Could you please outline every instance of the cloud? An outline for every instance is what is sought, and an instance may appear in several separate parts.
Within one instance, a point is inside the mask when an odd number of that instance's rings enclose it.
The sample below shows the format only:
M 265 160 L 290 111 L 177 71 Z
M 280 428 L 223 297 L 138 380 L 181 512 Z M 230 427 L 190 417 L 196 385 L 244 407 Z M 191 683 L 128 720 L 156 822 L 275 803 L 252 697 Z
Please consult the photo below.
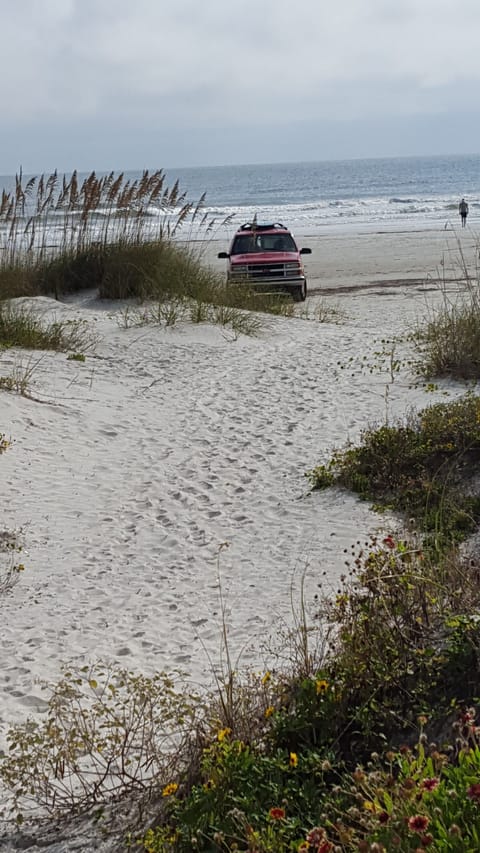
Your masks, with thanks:
M 22 0 L 22 4 L 0 0 L 2 15 L 2 126 L 20 127 L 37 122 L 65 125 L 81 121 L 103 127 L 124 122 L 147 131 L 150 126 L 176 127 L 179 133 L 196 128 L 257 126 L 264 127 L 307 121 L 346 121 L 449 113 L 473 108 L 480 79 L 480 62 L 477 42 L 480 29 L 480 4 L 475 0 L 338 0 L 330 5 L 313 0 L 245 0 L 240 4 L 227 0 L 55 0 Z

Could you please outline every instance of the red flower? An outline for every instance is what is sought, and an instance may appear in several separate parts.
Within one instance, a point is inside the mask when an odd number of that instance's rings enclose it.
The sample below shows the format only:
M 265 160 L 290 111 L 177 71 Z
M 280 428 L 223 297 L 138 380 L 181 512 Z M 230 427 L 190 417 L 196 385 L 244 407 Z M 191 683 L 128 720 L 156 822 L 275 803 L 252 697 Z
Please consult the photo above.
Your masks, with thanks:
M 390 817 L 387 812 L 383 811 L 378 815 L 378 819 L 380 823 L 385 824 L 389 821 Z
M 330 853 L 333 849 L 333 844 L 326 839 L 326 830 L 319 827 L 315 827 L 308 833 L 306 841 L 308 848 L 317 853 Z
M 274 820 L 281 820 L 285 818 L 285 810 L 282 808 L 276 807 L 272 807 L 269 812 L 269 816 Z
M 434 839 L 434 837 L 429 833 L 421 837 L 421 841 L 422 845 L 424 848 L 429 846 L 429 845 L 433 843 Z
M 390 535 L 389 535 L 383 539 L 383 544 L 387 546 L 390 549 L 394 549 L 396 546 L 395 542 L 392 536 Z
M 326 833 L 324 829 L 319 827 L 314 827 L 307 835 L 306 841 L 312 846 L 317 845 L 324 841 Z
M 416 815 L 411 817 L 408 821 L 408 825 L 409 829 L 413 832 L 420 833 L 424 833 L 427 828 L 429 824 L 429 818 L 425 816 L 421 815 Z
M 480 783 L 473 783 L 467 791 L 467 796 L 471 799 L 475 801 L 480 802 Z
M 421 786 L 421 787 L 427 791 L 432 791 L 437 787 L 439 783 L 439 779 L 435 777 L 431 777 L 433 778 L 427 778 L 422 781 Z
M 474 709 L 470 709 L 465 711 L 460 714 L 460 719 L 462 723 L 466 724 L 471 723 L 473 722 L 475 718 L 475 714 Z

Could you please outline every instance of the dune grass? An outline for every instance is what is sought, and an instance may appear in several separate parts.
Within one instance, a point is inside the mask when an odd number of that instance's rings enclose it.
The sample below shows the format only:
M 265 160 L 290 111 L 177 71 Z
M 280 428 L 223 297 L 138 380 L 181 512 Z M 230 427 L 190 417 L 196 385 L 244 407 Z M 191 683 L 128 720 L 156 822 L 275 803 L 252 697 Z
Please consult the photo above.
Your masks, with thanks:
M 172 244 L 176 234 L 186 224 L 202 228 L 208 233 L 213 226 L 202 213 L 203 197 L 195 204 L 189 201 L 176 183 L 170 190 L 166 185 L 163 171 L 145 172 L 137 179 L 131 182 L 123 174 L 98 176 L 93 172 L 81 183 L 76 172 L 61 180 L 56 172 L 24 180 L 22 174 L 17 175 L 15 189 L 12 193 L 3 192 L 0 207 L 0 299 L 26 295 L 53 294 L 58 298 L 64 293 L 97 287 L 102 298 L 117 298 L 144 295 L 145 283 L 156 277 L 162 255 L 173 253 Z
M 32 309 L 7 302 L 0 302 L 0 347 L 19 347 L 27 349 L 38 349 L 59 351 L 84 350 L 92 346 L 93 338 L 86 323 L 82 321 L 52 322 L 42 322 Z
M 431 308 L 427 321 L 417 325 L 412 336 L 418 355 L 417 369 L 419 373 L 427 378 L 449 376 L 460 380 L 478 379 L 480 375 L 480 280 L 477 260 L 475 266 L 477 271 L 472 274 L 459 241 L 458 242 L 457 278 L 462 284 L 461 290 L 452 295 L 445 280 L 440 280 L 439 285 L 442 297 L 439 307 Z M 475 249 L 475 259 L 479 258 L 479 245 Z
M 261 295 L 246 287 L 227 288 L 223 277 L 203 263 L 201 252 L 183 233 L 193 229 L 207 239 L 218 225 L 203 212 L 204 196 L 197 203 L 189 202 L 176 183 L 171 190 L 166 186 L 164 172 L 144 172 L 138 180 L 130 181 L 123 174 L 98 176 L 93 172 L 81 183 L 76 174 L 61 180 L 56 172 L 24 181 L 23 176 L 17 174 L 15 190 L 11 193 L 4 192 L 0 205 L 0 301 L 21 296 L 52 295 L 59 299 L 65 294 L 95 288 L 100 299 L 128 299 L 165 301 L 187 297 L 198 303 L 278 314 L 292 314 L 294 309 L 283 295 Z M 182 230 L 182 242 L 177 238 Z
M 149 307 L 124 312 L 125 324 L 155 322 L 172 327 L 179 319 L 219 324 L 234 338 L 241 334 L 257 335 L 263 325 L 258 313 L 289 315 L 293 313 L 293 304 L 282 295 L 261 295 L 246 287 L 227 287 L 224 278 L 203 263 L 199 244 L 175 238 L 180 231 L 194 228 L 208 238 L 216 224 L 203 213 L 204 196 L 196 203 L 189 202 L 176 184 L 169 190 L 162 171 L 144 172 L 138 180 L 130 181 L 123 174 L 98 176 L 93 172 L 81 183 L 76 172 L 62 179 L 56 173 L 24 180 L 22 174 L 17 175 L 13 193 L 3 193 L 0 205 L 0 345 L 40 349 L 68 350 L 82 353 L 92 343 L 85 325 L 80 323 L 40 323 L 33 311 L 13 306 L 7 301 L 22 296 L 48 295 L 59 299 L 68 294 L 94 289 L 102 300 L 131 300 Z
M 480 375 L 480 303 L 479 294 L 472 290 L 468 296 L 451 303 L 445 302 L 442 308 L 437 311 L 427 324 L 417 331 L 415 335 L 420 356 L 420 371 L 426 378 L 448 376 L 460 379 L 478 379 Z

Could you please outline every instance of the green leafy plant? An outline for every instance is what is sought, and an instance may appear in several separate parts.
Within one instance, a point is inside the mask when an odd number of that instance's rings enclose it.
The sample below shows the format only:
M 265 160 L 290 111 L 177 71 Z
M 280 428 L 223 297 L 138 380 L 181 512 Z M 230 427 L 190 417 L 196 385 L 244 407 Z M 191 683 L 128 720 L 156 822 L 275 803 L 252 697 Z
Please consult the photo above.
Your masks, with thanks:
M 458 678 L 462 671 L 463 700 L 469 701 L 480 688 L 477 670 L 480 630 L 473 615 L 478 605 L 477 583 L 466 562 L 453 552 L 442 561 L 432 560 L 417 544 L 388 535 L 382 540 L 373 539 L 352 553 L 349 569 L 334 603 L 326 605 L 328 617 L 339 627 L 332 672 L 340 684 L 347 702 L 358 709 L 356 726 L 363 716 L 362 728 L 365 736 L 366 728 L 391 735 L 393 730 L 408 729 L 425 704 L 436 705 L 440 714 L 458 694 Z
M 382 759 L 375 753 L 366 768 L 360 766 L 336 788 L 335 795 L 327 805 L 326 824 L 334 840 L 342 845 L 341 850 L 386 852 L 397 849 L 407 852 L 429 849 L 446 853 L 476 853 L 480 844 L 480 751 L 474 725 L 475 709 L 469 709 L 462 713 L 458 727 L 463 732 L 469 729 L 469 734 L 458 751 L 439 749 L 436 743 L 429 744 L 426 733 L 422 730 L 418 743 L 412 748 L 405 745 L 399 750 L 388 750 Z M 421 724 L 426 726 L 427 718 L 421 717 Z
M 325 488 L 336 482 L 360 494 L 362 498 L 401 512 L 428 532 L 430 545 L 440 548 L 444 547 L 473 529 L 480 514 L 480 500 L 473 494 L 469 494 L 466 486 L 473 468 L 480 456 L 480 398 L 469 393 L 459 400 L 431 405 L 416 415 L 410 414 L 404 422 L 367 429 L 362 433 L 360 445 L 336 451 L 328 463 L 312 469 L 307 476 L 313 488 Z
M 305 823 L 311 823 L 319 814 L 319 796 L 322 789 L 324 772 L 318 755 L 303 756 L 279 750 L 273 753 L 266 753 L 231 737 L 229 729 L 218 730 L 217 737 L 204 751 L 201 764 L 201 778 L 184 800 L 176 798 L 171 803 L 169 828 L 163 827 L 157 833 L 149 832 L 144 838 L 144 849 L 151 851 L 172 849 L 185 852 L 194 849 L 206 851 L 259 850 L 271 853 L 296 849 L 304 837 L 303 827 Z M 169 837 L 173 842 L 173 846 L 159 846 Z

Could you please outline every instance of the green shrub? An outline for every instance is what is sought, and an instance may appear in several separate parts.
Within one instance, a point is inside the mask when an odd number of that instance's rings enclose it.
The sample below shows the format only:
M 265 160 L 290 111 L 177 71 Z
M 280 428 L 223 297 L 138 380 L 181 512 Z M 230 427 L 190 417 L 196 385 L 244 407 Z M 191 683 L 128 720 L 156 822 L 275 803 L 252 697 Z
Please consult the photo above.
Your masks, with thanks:
M 148 851 L 165 851 L 171 849 L 188 853 L 193 849 L 201 851 L 224 851 L 236 849 L 270 851 L 274 853 L 295 849 L 304 839 L 304 826 L 314 824 L 319 817 L 324 787 L 324 774 L 321 755 L 311 753 L 304 756 L 279 750 L 269 755 L 238 740 L 231 740 L 229 730 L 220 730 L 216 739 L 204 752 L 201 767 L 201 778 L 185 799 L 176 798 L 170 802 L 170 825 L 146 834 L 143 840 L 144 849 Z
M 427 735 L 423 730 L 414 750 L 405 746 L 398 750 L 388 750 L 383 760 L 375 753 L 366 768 L 360 766 L 336 788 L 336 794 L 327 805 L 324 823 L 333 841 L 340 844 L 343 851 L 375 851 L 385 853 L 398 849 L 402 851 L 435 850 L 444 853 L 476 853 L 480 848 L 480 750 L 475 730 L 475 709 L 468 709 L 461 714 L 457 729 L 462 732 L 470 730 L 466 738 L 460 738 L 461 746 L 456 752 L 451 748 L 446 752 L 435 743 L 428 745 Z M 422 727 L 429 721 L 424 716 L 421 720 Z
M 388 536 L 382 541 L 373 540 L 353 552 L 349 564 L 350 574 L 345 578 L 335 602 L 327 609 L 328 617 L 339 629 L 332 672 L 348 694 L 348 704 L 367 713 L 364 720 L 378 731 L 391 732 L 410 726 L 425 703 L 444 710 L 453 698 L 471 699 L 480 688 L 478 672 L 478 642 L 480 627 L 472 617 L 480 603 L 476 577 L 455 551 L 441 560 L 431 560 L 427 553 L 413 543 Z M 461 657 L 470 664 L 462 669 Z M 464 672 L 459 684 L 459 669 Z
M 362 498 L 373 501 L 378 505 L 399 511 L 409 518 L 413 518 L 429 535 L 429 542 L 440 549 L 455 539 L 461 539 L 473 529 L 480 515 L 480 499 L 475 495 L 466 494 L 467 484 L 480 457 L 480 398 L 470 393 L 459 400 L 430 406 L 415 416 L 410 415 L 406 422 L 367 429 L 361 434 L 361 445 L 336 451 L 327 465 L 319 466 L 306 474 L 314 488 L 325 488 L 335 482 L 358 493 Z
M 387 738 L 408 737 L 418 714 L 433 706 L 440 717 L 447 712 L 452 701 L 470 702 L 480 691 L 480 626 L 475 618 L 480 602 L 478 575 L 455 551 L 441 561 L 433 561 L 416 543 L 387 536 L 384 540 L 374 539 L 353 548 L 335 599 L 321 600 L 318 616 L 324 628 L 330 626 L 330 641 L 321 670 L 313 677 L 292 679 L 284 689 L 285 699 L 273 718 L 275 743 L 283 748 L 297 750 L 314 749 L 330 750 L 342 761 L 362 760 L 365 750 L 380 748 Z

